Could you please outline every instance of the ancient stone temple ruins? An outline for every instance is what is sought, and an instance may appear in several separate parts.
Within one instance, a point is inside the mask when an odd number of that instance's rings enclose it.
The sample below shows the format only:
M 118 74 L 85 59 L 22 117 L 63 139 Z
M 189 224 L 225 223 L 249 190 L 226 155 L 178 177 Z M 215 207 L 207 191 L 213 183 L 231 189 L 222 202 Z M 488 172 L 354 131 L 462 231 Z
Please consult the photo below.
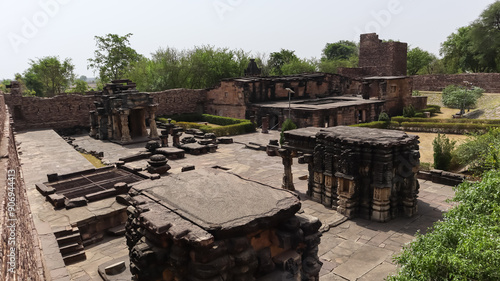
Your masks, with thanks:
M 305 214 L 298 214 L 301 204 L 298 197 L 291 192 L 245 179 L 219 169 L 200 169 L 134 185 L 129 193 L 128 221 L 126 227 L 127 244 L 130 251 L 131 272 L 137 281 L 150 280 L 250 280 L 266 281 L 287 280 L 319 280 L 319 272 L 323 263 L 318 258 L 318 247 L 321 235 L 318 231 L 322 223 L 318 219 Z
M 412 217 L 417 211 L 417 195 L 419 187 L 416 175 L 419 163 L 418 136 L 412 135 L 399 131 L 340 126 L 323 129 L 312 127 L 293 130 L 285 132 L 285 148 L 293 153 L 280 153 L 289 156 L 297 152 L 304 153 L 299 162 L 308 163 L 309 177 L 307 194 L 314 200 L 334 209 L 350 218 L 358 216 L 376 221 L 384 222 L 401 215 Z M 285 171 L 291 171 L 291 167 L 285 167 Z M 294 183 L 283 183 L 288 187 Z M 284 177 L 285 181 L 292 177 Z
M 90 112 L 91 127 L 90 136 L 103 140 L 109 140 L 123 144 L 131 143 L 137 141 L 143 141 L 148 137 L 152 139 L 159 139 L 155 121 L 155 114 L 158 104 L 153 102 L 153 97 L 148 93 L 142 93 L 134 89 L 136 85 L 129 80 L 115 80 L 105 86 L 101 94 L 97 95 L 98 99 L 94 102 L 96 110 Z M 150 130 L 148 135 L 146 120 L 149 122 Z

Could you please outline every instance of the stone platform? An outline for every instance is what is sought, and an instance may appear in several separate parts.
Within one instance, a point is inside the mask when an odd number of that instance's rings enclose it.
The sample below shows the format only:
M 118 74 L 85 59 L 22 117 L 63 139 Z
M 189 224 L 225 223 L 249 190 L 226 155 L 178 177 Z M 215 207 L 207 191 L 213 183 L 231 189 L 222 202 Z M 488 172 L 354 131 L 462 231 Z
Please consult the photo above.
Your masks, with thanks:
M 307 177 L 309 173 L 307 165 L 299 165 L 294 157 L 293 168 L 293 178 L 297 194 L 301 197 L 302 208 L 299 212 L 317 217 L 321 220 L 323 233 L 319 247 L 319 257 L 323 264 L 320 274 L 320 280 L 358 280 L 367 281 L 384 279 L 397 269 L 391 257 L 399 252 L 405 243 L 412 241 L 417 230 L 425 233 L 432 223 L 442 218 L 442 213 L 447 211 L 452 205 L 445 201 L 454 195 L 451 187 L 420 180 L 418 212 L 412 219 L 397 218 L 386 223 L 372 222 L 361 218 L 345 221 L 337 212 L 307 198 Z M 97 266 L 129 254 L 125 237 L 114 237 L 106 236 L 103 241 L 86 248 L 87 260 L 65 267 L 60 255 L 54 247 L 55 237 L 52 243 L 47 237 L 53 235 L 49 224 L 61 225 L 77 217 L 94 217 L 100 215 L 108 208 L 125 208 L 112 198 L 89 204 L 89 206 L 56 213 L 51 205 L 35 188 L 35 183 L 45 181 L 48 173 L 68 173 L 93 168 L 91 164 L 80 155 L 52 130 L 42 130 L 17 133 L 16 140 L 20 149 L 20 157 L 23 164 L 23 175 L 27 187 L 34 219 L 38 222 L 37 228 L 47 260 L 62 280 L 101 280 L 97 271 Z M 193 156 L 188 155 L 184 158 L 169 162 L 172 166 L 171 174 L 181 173 L 182 166 L 195 165 L 197 170 L 206 167 L 221 166 L 243 177 L 277 187 L 281 186 L 283 170 L 281 157 L 268 157 L 266 153 L 244 148 L 246 143 L 252 142 L 266 144 L 272 139 L 279 139 L 279 132 L 270 130 L 269 134 L 253 133 L 233 137 L 234 143 L 220 146 L 216 153 Z M 144 144 L 122 146 L 106 141 L 95 140 L 86 135 L 75 136 L 74 143 L 88 151 L 104 152 L 104 162 L 113 163 L 122 157 L 136 154 L 144 149 Z M 60 272 L 67 268 L 69 275 Z M 59 254 L 59 262 L 55 257 Z

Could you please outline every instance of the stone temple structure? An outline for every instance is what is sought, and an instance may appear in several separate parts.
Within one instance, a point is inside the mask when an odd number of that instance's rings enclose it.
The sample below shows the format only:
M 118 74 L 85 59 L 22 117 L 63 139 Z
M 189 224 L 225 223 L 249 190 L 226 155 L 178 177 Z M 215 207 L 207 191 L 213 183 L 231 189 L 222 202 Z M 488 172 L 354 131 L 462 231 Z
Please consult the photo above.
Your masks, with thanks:
M 145 181 L 132 187 L 129 193 L 128 219 L 126 227 L 127 244 L 130 252 L 131 271 L 136 281 L 149 280 L 254 280 L 265 281 L 288 280 L 317 280 L 322 263 L 318 258 L 318 247 L 321 235 L 318 231 L 321 225 L 319 219 L 303 214 L 298 214 L 301 204 L 297 196 L 288 191 L 247 180 L 222 170 L 208 168 L 177 174 L 157 180 Z
M 104 89 L 95 102 L 96 110 L 90 112 L 91 126 L 90 136 L 98 139 L 109 140 L 123 144 L 131 143 L 135 141 L 143 141 L 148 137 L 152 139 L 159 139 L 155 121 L 155 115 L 158 105 L 153 100 L 149 93 L 141 93 L 135 89 L 135 84 L 128 80 L 115 80 L 111 83 L 106 85 Z M 146 120 L 149 120 L 150 131 L 148 135 Z
M 401 215 L 412 217 L 417 211 L 417 195 L 419 187 L 416 175 L 419 163 L 418 136 L 412 135 L 399 131 L 339 126 L 323 129 L 312 127 L 293 130 L 285 132 L 285 143 L 284 148 L 293 152 L 298 151 L 305 153 L 299 161 L 309 165 L 309 172 L 308 195 L 314 200 L 334 209 L 350 218 L 358 216 L 380 222 L 384 222 Z M 284 167 L 286 172 L 291 167 Z M 285 177 L 286 181 L 292 177 Z

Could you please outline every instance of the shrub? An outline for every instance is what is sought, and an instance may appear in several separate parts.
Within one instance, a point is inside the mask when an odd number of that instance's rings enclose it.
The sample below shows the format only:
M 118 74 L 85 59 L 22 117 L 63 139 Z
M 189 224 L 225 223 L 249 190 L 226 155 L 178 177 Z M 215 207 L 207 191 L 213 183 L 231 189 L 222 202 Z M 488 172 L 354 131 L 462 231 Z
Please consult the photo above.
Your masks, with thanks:
M 222 136 L 235 135 L 253 132 L 255 131 L 255 124 L 251 123 L 249 120 L 232 118 L 219 116 L 204 114 L 198 114 L 194 113 L 192 114 L 183 114 L 168 116 L 172 119 L 176 118 L 177 121 L 172 120 L 172 122 L 179 126 L 183 127 L 184 129 L 193 128 L 199 129 L 205 133 L 214 133 L 218 137 Z M 195 121 L 206 122 L 217 125 L 219 125 L 222 127 L 211 127 L 211 126 L 194 122 Z M 160 117 L 156 120 L 166 123 L 168 119 L 165 117 Z
M 451 140 L 445 135 L 438 134 L 438 135 L 433 141 L 433 147 L 434 155 L 433 153 L 434 161 L 434 168 L 442 170 L 448 170 L 450 166 L 452 158 L 452 153 L 454 149 L 454 146 L 456 142 Z
M 403 108 L 403 116 L 406 117 L 410 117 L 410 118 L 415 116 L 416 112 L 414 107 L 411 104 Z
M 421 91 L 415 90 L 412 91 L 412 96 L 421 96 L 423 95 L 419 92 Z
M 477 100 L 481 97 L 484 92 L 483 88 L 475 87 L 469 89 L 455 85 L 449 85 L 443 90 L 442 99 L 444 105 L 451 108 L 455 108 L 460 109 L 460 113 L 463 114 L 466 108 L 474 107 L 477 102 Z
M 283 122 L 281 131 L 280 136 L 280 145 L 283 145 L 284 141 L 284 133 L 285 131 L 297 129 L 297 127 L 294 122 L 290 119 L 286 119 L 285 122 Z
M 461 202 L 444 214 L 445 219 L 434 224 L 432 228 L 424 235 L 418 234 L 413 242 L 404 248 L 401 254 L 394 259 L 399 265 L 399 270 L 396 276 L 392 276 L 387 279 L 394 281 L 419 280 L 500 280 L 500 239 L 499 222 L 500 218 L 500 173 L 497 169 L 484 173 L 481 182 L 464 182 L 455 188 L 455 197 L 452 201 Z
M 386 112 L 382 112 L 382 114 L 381 112 L 378 118 L 378 121 L 388 122 L 392 120 L 391 119 Z
M 478 174 L 491 169 L 500 169 L 500 131 L 499 127 L 494 129 L 490 129 L 486 134 L 474 134 L 470 135 L 468 141 L 459 146 L 456 151 L 456 156 L 460 164 L 469 166 L 469 169 Z

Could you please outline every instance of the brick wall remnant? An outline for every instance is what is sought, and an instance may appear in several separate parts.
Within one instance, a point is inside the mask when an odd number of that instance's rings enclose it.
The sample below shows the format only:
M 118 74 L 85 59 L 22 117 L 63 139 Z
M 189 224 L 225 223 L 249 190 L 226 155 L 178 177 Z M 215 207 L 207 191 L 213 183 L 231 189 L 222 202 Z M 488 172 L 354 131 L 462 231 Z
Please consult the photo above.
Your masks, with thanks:
M 418 75 L 412 76 L 414 85 L 413 86 L 414 90 L 425 91 L 441 91 L 449 85 L 463 85 L 465 80 L 473 84 L 472 85 L 483 88 L 488 93 L 500 93 L 500 73 L 465 73 L 463 74 L 446 74 L 424 75 Z

